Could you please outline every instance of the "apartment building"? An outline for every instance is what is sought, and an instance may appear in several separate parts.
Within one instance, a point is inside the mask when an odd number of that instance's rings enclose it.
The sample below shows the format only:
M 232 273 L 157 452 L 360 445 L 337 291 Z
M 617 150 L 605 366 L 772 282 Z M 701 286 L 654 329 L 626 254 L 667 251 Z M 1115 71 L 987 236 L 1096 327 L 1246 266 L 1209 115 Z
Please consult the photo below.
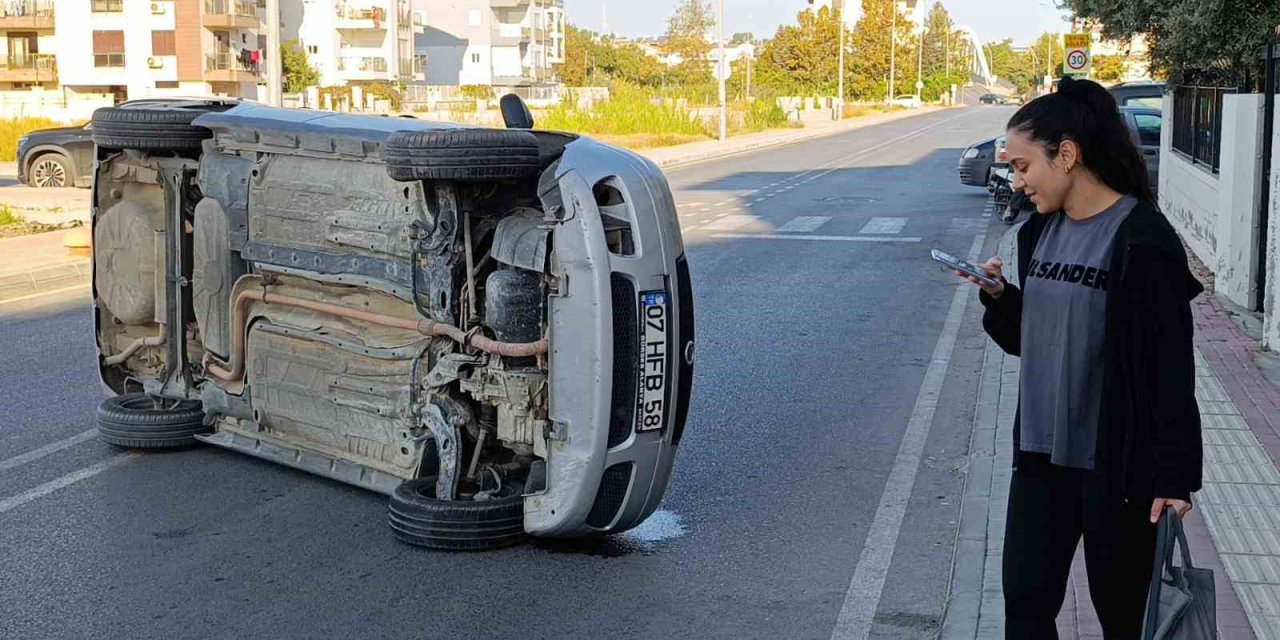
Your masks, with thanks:
M 555 66 L 564 62 L 565 48 L 565 14 L 562 0 L 414 0 L 426 13 L 426 30 L 417 39 L 417 53 L 426 58 L 425 82 L 429 85 L 490 85 L 503 89 L 557 83 Z
M 421 32 L 421 15 L 413 12 L 410 0 L 281 0 L 283 40 L 297 40 L 308 56 L 309 62 L 321 73 L 321 86 L 338 86 L 379 81 L 396 83 L 412 81 L 421 75 L 420 65 L 414 63 L 414 32 Z
M 55 19 L 58 80 L 67 96 L 106 95 L 118 100 L 167 95 L 221 95 L 257 99 L 263 50 L 261 9 L 258 0 L 58 0 Z
M 56 49 L 55 24 L 55 4 L 53 0 L 15 0 L 0 3 L 0 49 L 4 56 L 0 61 L 0 92 L 30 91 L 56 88 L 58 81 L 56 59 L 53 53 Z

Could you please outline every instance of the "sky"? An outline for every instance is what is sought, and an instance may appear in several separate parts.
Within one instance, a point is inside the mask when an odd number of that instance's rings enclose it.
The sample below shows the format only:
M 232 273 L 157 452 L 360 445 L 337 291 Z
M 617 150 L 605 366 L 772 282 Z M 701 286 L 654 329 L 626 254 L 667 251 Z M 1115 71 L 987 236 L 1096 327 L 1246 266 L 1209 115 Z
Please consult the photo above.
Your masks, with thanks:
M 1043 31 L 1066 32 L 1070 24 L 1055 7 L 1055 0 L 941 0 L 959 25 L 971 27 L 984 42 L 994 42 L 1013 37 L 1015 45 L 1026 45 Z M 607 16 L 610 31 L 628 37 L 660 35 L 665 32 L 667 20 L 678 0 L 564 0 L 567 20 L 578 26 L 597 31 L 601 29 L 602 13 Z M 724 0 L 726 38 L 735 32 L 750 31 L 761 37 L 772 37 L 780 24 L 794 24 L 796 13 L 808 6 L 807 0 Z M 925 0 L 931 8 L 933 0 Z

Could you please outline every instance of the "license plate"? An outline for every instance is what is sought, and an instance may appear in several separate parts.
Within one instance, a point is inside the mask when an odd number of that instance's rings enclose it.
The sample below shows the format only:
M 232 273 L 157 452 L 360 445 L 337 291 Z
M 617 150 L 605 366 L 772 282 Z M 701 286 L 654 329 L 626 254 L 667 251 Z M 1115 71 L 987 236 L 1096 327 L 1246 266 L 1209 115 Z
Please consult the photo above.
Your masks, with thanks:
M 665 423 L 668 375 L 669 313 L 668 295 L 664 290 L 640 293 L 641 318 L 643 329 L 640 333 L 641 344 L 639 405 L 637 412 L 636 431 L 648 431 L 661 429 Z

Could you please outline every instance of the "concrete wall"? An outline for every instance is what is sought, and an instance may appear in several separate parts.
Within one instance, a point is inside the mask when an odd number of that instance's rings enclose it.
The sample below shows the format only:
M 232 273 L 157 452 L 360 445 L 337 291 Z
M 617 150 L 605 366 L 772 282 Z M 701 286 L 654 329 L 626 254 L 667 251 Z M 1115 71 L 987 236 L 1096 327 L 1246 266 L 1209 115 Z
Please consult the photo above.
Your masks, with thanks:
M 1261 148 L 1261 95 L 1241 94 L 1224 97 L 1220 171 L 1216 176 L 1207 167 L 1195 164 L 1171 148 L 1172 124 L 1163 127 L 1159 197 L 1161 207 L 1197 257 L 1214 272 L 1218 292 L 1237 304 L 1249 308 L 1256 301 L 1257 245 L 1260 217 L 1257 210 L 1256 193 L 1261 179 L 1258 158 Z M 1166 95 L 1164 109 L 1168 122 L 1172 122 L 1172 98 Z
M 1280 302 L 1280 126 L 1277 126 L 1272 149 L 1271 175 L 1269 177 L 1269 221 L 1267 233 L 1266 263 L 1267 275 L 1266 289 L 1263 293 L 1264 308 L 1263 329 L 1263 346 L 1274 352 L 1280 351 L 1280 311 L 1277 307 Z M 1280 105 L 1277 104 L 1276 123 L 1280 125 Z

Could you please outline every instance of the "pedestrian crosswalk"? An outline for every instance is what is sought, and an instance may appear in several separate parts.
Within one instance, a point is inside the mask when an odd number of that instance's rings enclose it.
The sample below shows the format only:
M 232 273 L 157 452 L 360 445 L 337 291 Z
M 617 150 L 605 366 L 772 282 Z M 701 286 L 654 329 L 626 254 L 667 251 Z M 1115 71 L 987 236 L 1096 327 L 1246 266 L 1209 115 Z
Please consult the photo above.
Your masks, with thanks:
M 706 211 L 702 206 L 691 206 L 692 213 L 684 216 L 681 226 L 686 234 L 695 232 L 709 235 L 714 238 L 835 242 L 894 243 L 918 243 L 924 239 L 918 235 L 908 235 L 908 230 L 920 227 L 924 218 L 880 216 L 871 217 L 802 215 L 784 219 L 773 216 L 744 213 L 750 209 L 737 208 L 727 212 Z M 985 229 L 989 222 L 985 217 L 951 218 L 947 231 L 975 231 Z
M 900 217 L 873 217 L 861 229 L 860 234 L 879 235 L 892 235 L 900 233 L 906 225 L 907 219 Z
M 775 230 L 779 233 L 812 233 L 822 226 L 832 218 L 821 216 L 801 216 L 794 218 Z

